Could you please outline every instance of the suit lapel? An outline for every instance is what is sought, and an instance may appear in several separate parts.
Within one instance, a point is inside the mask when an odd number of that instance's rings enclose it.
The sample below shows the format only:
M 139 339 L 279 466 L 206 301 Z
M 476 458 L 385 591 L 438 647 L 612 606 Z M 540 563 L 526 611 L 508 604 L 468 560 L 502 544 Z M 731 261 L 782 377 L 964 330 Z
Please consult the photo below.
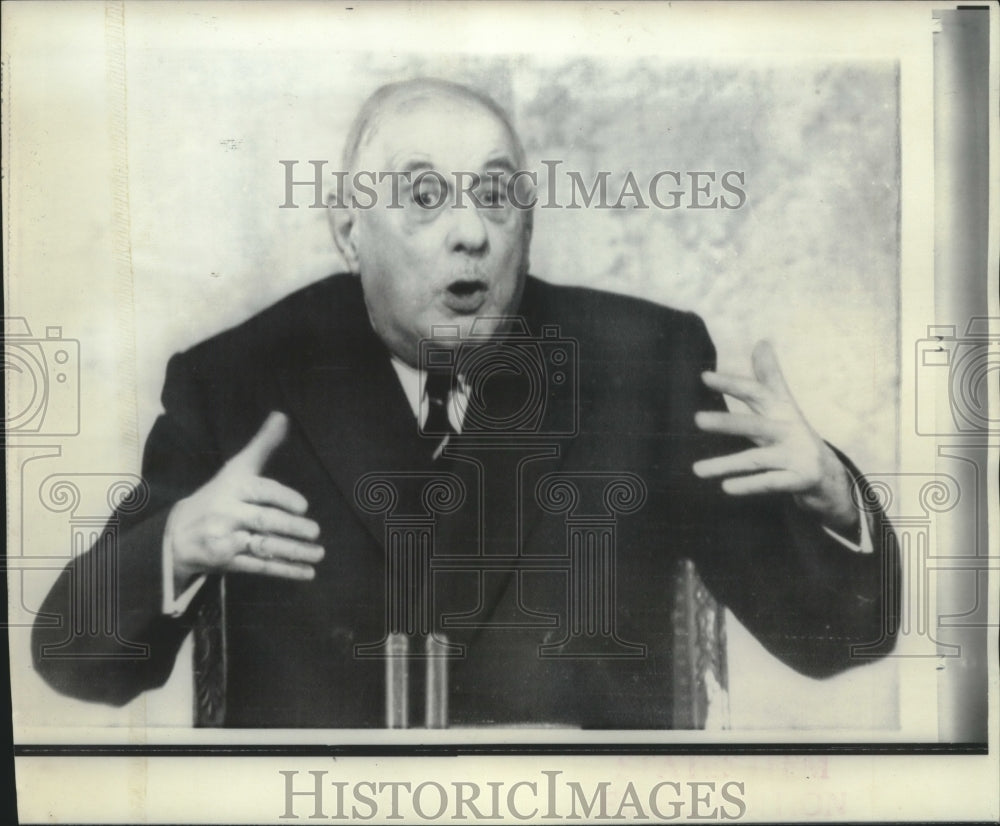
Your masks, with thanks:
M 385 347 L 370 328 L 363 304 L 359 301 L 356 311 L 361 314 L 361 323 L 347 321 L 345 330 L 332 319 L 330 328 L 316 331 L 316 340 L 324 342 L 309 363 L 279 372 L 279 379 L 286 399 L 288 412 L 347 501 L 381 546 L 385 535 L 385 514 L 361 506 L 356 491 L 359 479 L 373 473 L 385 476 L 430 471 L 430 442 L 418 434 L 416 422 Z

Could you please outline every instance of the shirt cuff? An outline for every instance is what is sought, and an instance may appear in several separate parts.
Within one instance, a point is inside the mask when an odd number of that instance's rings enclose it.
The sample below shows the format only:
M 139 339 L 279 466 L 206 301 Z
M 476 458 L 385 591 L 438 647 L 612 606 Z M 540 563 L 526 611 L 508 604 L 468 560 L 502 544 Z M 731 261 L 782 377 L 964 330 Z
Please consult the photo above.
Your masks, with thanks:
M 199 575 L 179 596 L 175 595 L 172 555 L 167 547 L 167 539 L 165 535 L 162 550 L 162 569 L 163 573 L 162 590 L 163 599 L 161 608 L 162 614 L 176 618 L 183 615 L 206 580 L 206 574 Z
M 858 553 L 870 554 L 874 552 L 874 546 L 871 537 L 871 528 L 868 521 L 869 514 L 859 509 L 858 514 L 860 522 L 860 541 L 856 543 L 844 537 L 832 529 L 823 526 L 823 530 L 834 539 L 847 548 Z

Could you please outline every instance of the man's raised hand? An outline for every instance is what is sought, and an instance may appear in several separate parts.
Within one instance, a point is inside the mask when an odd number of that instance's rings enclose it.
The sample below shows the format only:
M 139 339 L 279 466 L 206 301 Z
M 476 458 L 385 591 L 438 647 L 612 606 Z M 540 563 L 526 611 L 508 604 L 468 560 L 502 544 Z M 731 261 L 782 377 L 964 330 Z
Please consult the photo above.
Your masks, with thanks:
M 299 580 L 312 579 L 315 575 L 314 566 L 324 557 L 324 549 L 315 542 L 319 536 L 319 524 L 305 516 L 308 506 L 306 499 L 295 490 L 260 475 L 269 457 L 285 438 L 288 431 L 288 419 L 283 413 L 272 412 L 257 433 L 243 449 L 229 460 L 213 478 L 190 496 L 177 502 L 168 517 L 165 533 L 165 552 L 172 554 L 175 584 L 179 590 L 194 576 L 202 573 L 225 571 L 261 574 Z
M 693 466 L 695 474 L 703 478 L 722 478 L 722 488 L 726 493 L 737 496 L 765 493 L 791 493 L 799 506 L 816 514 L 828 528 L 845 532 L 856 531 L 859 516 L 851 498 L 850 479 L 846 469 L 832 450 L 811 427 L 799 409 L 786 383 L 774 351 L 769 342 L 759 341 L 753 349 L 752 360 L 755 378 L 706 371 L 702 379 L 709 388 L 744 401 L 752 412 L 698 411 L 694 422 L 703 431 L 748 437 L 757 447 L 732 454 L 696 461 Z

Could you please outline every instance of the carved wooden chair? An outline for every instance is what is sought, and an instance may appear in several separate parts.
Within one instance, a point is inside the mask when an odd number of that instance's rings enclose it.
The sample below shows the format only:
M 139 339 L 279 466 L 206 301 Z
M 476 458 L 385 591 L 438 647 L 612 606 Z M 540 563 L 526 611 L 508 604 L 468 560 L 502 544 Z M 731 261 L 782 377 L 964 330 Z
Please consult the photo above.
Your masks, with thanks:
M 675 729 L 725 729 L 729 727 L 728 683 L 724 611 L 701 582 L 693 563 L 685 559 L 679 562 L 673 599 L 674 649 L 673 678 L 673 716 Z M 208 581 L 196 612 L 194 632 L 194 720 L 197 727 L 222 726 L 225 717 L 226 648 L 224 632 L 224 579 L 217 578 Z
M 679 561 L 675 585 L 673 618 L 674 632 L 673 682 L 673 713 L 675 729 L 704 729 L 717 730 L 729 728 L 729 701 L 724 608 L 712 596 L 700 579 L 692 561 L 683 558 Z

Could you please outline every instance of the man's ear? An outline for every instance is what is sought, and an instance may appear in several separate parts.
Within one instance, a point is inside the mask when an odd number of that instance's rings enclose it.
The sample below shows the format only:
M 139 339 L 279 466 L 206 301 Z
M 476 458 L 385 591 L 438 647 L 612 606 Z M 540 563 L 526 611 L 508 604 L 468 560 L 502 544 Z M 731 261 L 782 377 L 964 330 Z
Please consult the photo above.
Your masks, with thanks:
M 359 259 L 355 237 L 357 232 L 356 211 L 345 205 L 338 205 L 334 195 L 327 198 L 327 216 L 332 236 L 337 247 L 351 272 L 360 273 Z

